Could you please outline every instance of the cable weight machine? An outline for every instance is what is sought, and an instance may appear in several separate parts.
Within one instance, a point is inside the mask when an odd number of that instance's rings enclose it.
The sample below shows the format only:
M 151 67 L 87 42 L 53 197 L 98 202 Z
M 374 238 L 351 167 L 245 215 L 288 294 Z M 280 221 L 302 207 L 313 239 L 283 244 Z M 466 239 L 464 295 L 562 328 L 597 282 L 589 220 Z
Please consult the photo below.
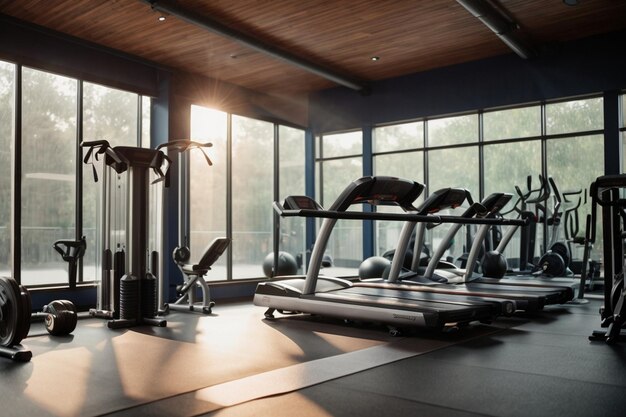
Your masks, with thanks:
M 156 174 L 156 180 L 152 183 L 165 180 L 169 161 L 162 151 L 143 148 L 120 146 L 113 147 L 105 140 L 94 141 L 84 142 L 80 145 L 87 149 L 83 162 L 93 165 L 94 179 L 98 183 L 96 164 L 99 163 L 102 175 L 100 188 L 99 223 L 100 224 L 97 253 L 98 258 L 97 265 L 99 277 L 97 308 L 90 311 L 91 315 L 108 319 L 108 328 L 120 328 L 146 324 L 164 327 L 167 321 L 157 318 L 157 279 L 148 267 L 148 239 L 150 172 Z M 112 208 L 116 202 L 111 189 L 113 173 L 124 174 L 126 185 L 124 200 L 126 211 L 124 245 L 123 250 L 113 255 L 111 246 Z

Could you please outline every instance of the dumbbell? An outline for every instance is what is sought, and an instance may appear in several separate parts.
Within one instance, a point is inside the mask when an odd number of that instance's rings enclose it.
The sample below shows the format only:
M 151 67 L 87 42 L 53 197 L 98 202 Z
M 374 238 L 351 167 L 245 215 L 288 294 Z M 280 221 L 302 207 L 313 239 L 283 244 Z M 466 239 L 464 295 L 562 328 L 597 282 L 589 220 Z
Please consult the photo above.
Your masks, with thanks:
M 33 314 L 34 317 L 43 317 L 44 319 L 46 329 L 51 335 L 58 336 L 68 335 L 76 328 L 77 322 L 77 312 L 73 303 L 68 300 L 54 300 L 43 307 L 43 311 Z
M 28 336 L 32 317 L 43 317 L 47 331 L 52 335 L 59 336 L 68 335 L 75 329 L 77 322 L 77 313 L 73 303 L 67 300 L 55 300 L 43 307 L 43 312 L 31 314 L 32 308 L 31 298 L 27 288 L 18 284 L 12 277 L 0 277 L 0 356 L 9 358 L 16 361 L 27 362 L 32 358 L 32 352 L 19 343 Z

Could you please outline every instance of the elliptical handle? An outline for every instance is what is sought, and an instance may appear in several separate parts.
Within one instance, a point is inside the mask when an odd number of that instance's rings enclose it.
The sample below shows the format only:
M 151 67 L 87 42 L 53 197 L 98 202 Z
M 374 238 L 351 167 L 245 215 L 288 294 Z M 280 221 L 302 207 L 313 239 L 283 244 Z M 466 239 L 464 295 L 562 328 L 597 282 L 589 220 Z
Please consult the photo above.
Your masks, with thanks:
M 552 189 L 554 192 L 555 197 L 559 204 L 559 206 L 562 201 L 562 199 L 561 194 L 553 178 L 549 176 L 548 180 Z
M 545 201 L 549 198 L 550 194 L 550 187 L 548 181 L 541 175 L 539 175 L 540 186 L 536 189 L 529 189 L 528 196 L 525 202 L 530 204 L 534 204 Z M 529 198 L 532 193 L 537 193 L 535 192 L 539 193 L 537 197 L 533 199 Z

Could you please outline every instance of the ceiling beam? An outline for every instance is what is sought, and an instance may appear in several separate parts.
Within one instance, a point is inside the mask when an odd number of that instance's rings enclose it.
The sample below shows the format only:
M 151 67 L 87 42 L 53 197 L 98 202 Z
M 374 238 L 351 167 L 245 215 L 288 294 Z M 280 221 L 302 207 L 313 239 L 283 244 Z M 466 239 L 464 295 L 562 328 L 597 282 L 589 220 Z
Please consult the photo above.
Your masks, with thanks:
M 275 58 L 283 61 L 338 84 L 357 91 L 368 93 L 369 87 L 361 81 L 346 77 L 320 65 L 309 61 L 294 55 L 284 50 L 280 49 L 257 38 L 229 27 L 218 21 L 207 16 L 199 14 L 178 5 L 177 2 L 170 0 L 141 0 L 142 2 L 147 3 L 155 10 L 175 17 L 201 28 L 225 37 L 237 42 L 247 47 Z
M 535 54 L 533 48 L 516 34 L 515 30 L 519 28 L 516 22 L 503 14 L 504 12 L 497 9 L 491 4 L 489 0 L 455 0 L 462 6 L 491 30 L 508 46 L 519 56 L 525 59 L 532 58 Z

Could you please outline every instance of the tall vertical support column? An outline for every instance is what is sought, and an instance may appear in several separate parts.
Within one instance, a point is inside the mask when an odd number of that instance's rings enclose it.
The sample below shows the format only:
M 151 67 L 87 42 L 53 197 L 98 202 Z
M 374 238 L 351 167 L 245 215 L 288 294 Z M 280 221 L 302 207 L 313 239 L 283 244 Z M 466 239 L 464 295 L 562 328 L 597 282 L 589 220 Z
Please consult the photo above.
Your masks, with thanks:
M 615 175 L 621 173 L 623 164 L 622 155 L 623 155 L 619 129 L 620 125 L 620 108 L 619 101 L 620 97 L 618 91 L 606 91 L 603 96 L 604 116 L 604 159 L 605 175 Z
M 362 130 L 363 150 L 363 176 L 372 176 L 374 171 L 373 162 L 373 130 L 371 126 L 364 126 Z M 364 220 L 363 223 L 362 237 L 363 247 L 363 259 L 366 259 L 374 255 L 374 241 L 375 239 L 374 220 Z M 374 211 L 372 205 L 364 205 L 362 209 L 366 212 L 370 212 Z

